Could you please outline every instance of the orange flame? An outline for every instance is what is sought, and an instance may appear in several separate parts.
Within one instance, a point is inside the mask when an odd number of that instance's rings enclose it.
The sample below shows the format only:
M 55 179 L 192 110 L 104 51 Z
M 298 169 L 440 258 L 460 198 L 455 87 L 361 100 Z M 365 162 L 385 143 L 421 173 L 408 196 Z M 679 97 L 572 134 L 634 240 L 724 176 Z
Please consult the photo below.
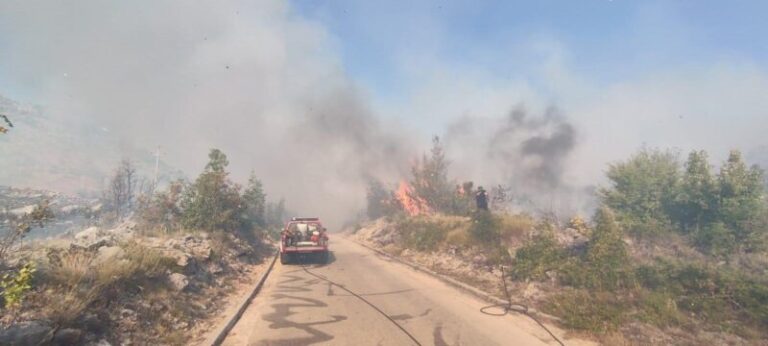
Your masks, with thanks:
M 410 216 L 414 216 L 422 214 L 427 214 L 431 212 L 430 208 L 427 202 L 422 198 L 414 196 L 413 189 L 406 181 L 401 181 L 398 188 L 395 192 L 395 196 L 406 213 Z

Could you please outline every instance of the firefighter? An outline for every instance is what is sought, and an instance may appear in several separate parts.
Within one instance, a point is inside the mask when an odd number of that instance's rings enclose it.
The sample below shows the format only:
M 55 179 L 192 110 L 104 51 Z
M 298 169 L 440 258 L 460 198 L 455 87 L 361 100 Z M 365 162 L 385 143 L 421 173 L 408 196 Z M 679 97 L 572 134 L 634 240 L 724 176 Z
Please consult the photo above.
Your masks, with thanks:
M 475 196 L 477 209 L 480 210 L 488 210 L 488 195 L 486 191 L 484 190 L 482 186 L 479 186 Z

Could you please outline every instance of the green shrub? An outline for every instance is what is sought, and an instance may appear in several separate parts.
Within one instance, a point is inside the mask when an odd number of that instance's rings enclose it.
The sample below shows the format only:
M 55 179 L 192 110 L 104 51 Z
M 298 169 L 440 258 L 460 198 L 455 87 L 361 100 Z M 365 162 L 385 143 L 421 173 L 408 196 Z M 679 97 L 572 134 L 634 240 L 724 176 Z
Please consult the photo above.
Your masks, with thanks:
M 421 251 L 434 251 L 439 247 L 446 237 L 446 232 L 440 224 L 424 218 L 406 218 L 397 223 L 396 227 L 400 229 L 405 247 Z
M 525 280 L 529 279 L 536 280 L 543 280 L 547 278 L 546 272 L 560 269 L 564 264 L 565 254 L 563 249 L 559 247 L 551 232 L 546 231 L 533 237 L 533 239 L 517 250 L 510 275 L 515 279 L 520 280 Z
M 487 211 L 479 210 L 473 214 L 472 221 L 469 231 L 473 239 L 482 244 L 487 244 L 495 245 L 500 243 L 500 238 L 498 230 L 499 223 L 491 213 Z
M 32 287 L 32 283 L 33 275 L 36 270 L 34 263 L 30 262 L 19 269 L 18 272 L 5 274 L 0 282 L 0 287 L 3 289 L 2 294 L 4 301 L 6 307 L 10 307 L 17 306 L 21 304 L 26 294 Z
M 662 291 L 643 291 L 640 296 L 638 318 L 642 321 L 661 327 L 673 326 L 678 325 L 683 321 L 685 316 L 679 311 L 675 297 L 669 293 Z
M 697 246 L 713 256 L 727 258 L 733 253 L 736 248 L 736 239 L 730 230 L 728 230 L 724 224 L 720 222 L 716 222 L 701 229 L 698 232 L 694 233 L 694 240 Z

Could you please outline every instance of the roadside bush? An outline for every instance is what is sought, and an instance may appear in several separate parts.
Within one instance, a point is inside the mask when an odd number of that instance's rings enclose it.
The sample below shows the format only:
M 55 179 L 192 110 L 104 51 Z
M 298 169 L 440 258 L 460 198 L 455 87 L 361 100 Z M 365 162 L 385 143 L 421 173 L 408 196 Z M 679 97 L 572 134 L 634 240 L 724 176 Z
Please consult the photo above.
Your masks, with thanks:
M 552 233 L 545 231 L 535 236 L 527 243 L 516 252 L 512 268 L 510 274 L 513 279 L 520 280 L 546 280 L 546 272 L 559 270 L 565 263 L 566 253 L 557 243 Z
M 674 316 L 670 311 L 663 312 L 661 308 L 660 296 L 666 296 L 667 309 L 672 311 L 671 307 L 692 313 L 698 318 L 711 322 L 723 328 L 743 333 L 750 328 L 765 329 L 768 325 L 768 282 L 747 276 L 740 272 L 726 267 L 711 267 L 694 264 L 675 264 L 667 262 L 659 262 L 653 265 L 640 266 L 635 271 L 639 284 L 651 292 L 644 302 L 644 313 L 649 314 L 655 313 L 662 316 Z M 657 320 L 651 319 L 656 325 L 663 325 L 667 322 L 674 322 L 675 318 L 661 318 Z
M 624 242 L 621 228 L 617 225 L 612 211 L 607 208 L 600 208 L 595 216 L 595 226 L 592 232 L 592 236 L 587 245 L 587 249 L 584 259 L 584 264 L 578 264 L 578 266 L 586 269 L 586 275 L 579 277 L 571 276 L 571 285 L 603 290 L 611 290 L 632 287 L 634 283 L 634 279 Z M 575 270 L 569 270 L 565 273 L 575 273 L 581 271 Z
M 500 244 L 500 236 L 498 231 L 499 223 L 493 215 L 489 211 L 477 210 L 472 217 L 472 223 L 469 229 L 470 236 L 480 244 L 489 245 L 496 245 Z
M 396 226 L 400 229 L 403 239 L 405 247 L 415 249 L 421 251 L 433 251 L 437 249 L 445 239 L 447 233 L 440 224 L 424 218 L 407 218 L 400 221 Z

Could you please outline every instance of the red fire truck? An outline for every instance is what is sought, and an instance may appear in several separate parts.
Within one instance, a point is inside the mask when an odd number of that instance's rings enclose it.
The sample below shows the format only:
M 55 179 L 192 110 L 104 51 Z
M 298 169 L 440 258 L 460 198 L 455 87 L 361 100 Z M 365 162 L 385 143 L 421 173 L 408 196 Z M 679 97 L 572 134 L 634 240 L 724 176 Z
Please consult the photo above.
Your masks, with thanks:
M 295 217 L 286 223 L 285 227 L 281 233 L 280 254 L 280 260 L 282 264 L 290 263 L 295 261 L 312 260 L 322 263 L 327 263 L 329 256 L 327 231 L 317 217 Z

